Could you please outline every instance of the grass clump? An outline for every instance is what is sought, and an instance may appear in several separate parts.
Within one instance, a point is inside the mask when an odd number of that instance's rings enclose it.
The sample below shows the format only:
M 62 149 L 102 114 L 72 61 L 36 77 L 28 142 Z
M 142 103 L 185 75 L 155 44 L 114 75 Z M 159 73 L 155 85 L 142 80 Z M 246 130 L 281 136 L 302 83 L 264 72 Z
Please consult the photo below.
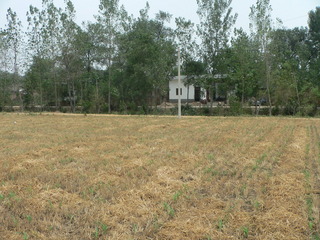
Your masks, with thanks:
M 173 207 L 169 204 L 166 202 L 165 202 L 163 206 L 164 206 L 164 209 L 171 218 L 174 217 L 175 213 L 175 211 Z

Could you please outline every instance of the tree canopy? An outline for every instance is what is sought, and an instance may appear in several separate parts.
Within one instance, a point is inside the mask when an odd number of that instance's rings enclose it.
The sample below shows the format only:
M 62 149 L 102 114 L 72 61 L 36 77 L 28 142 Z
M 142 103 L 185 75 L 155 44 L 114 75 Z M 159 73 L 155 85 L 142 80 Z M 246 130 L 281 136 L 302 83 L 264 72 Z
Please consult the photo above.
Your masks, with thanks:
M 72 0 L 65 0 L 65 8 L 56 7 L 53 0 L 42 0 L 42 8 L 37 8 L 31 5 L 27 13 L 28 27 L 24 33 L 18 16 L 11 7 L 7 12 L 7 23 L 4 29 L 0 29 L 0 109 L 10 106 L 20 105 L 22 109 L 62 110 L 64 106 L 69 106 L 71 111 L 79 111 L 96 113 L 117 111 L 122 112 L 147 110 L 168 100 L 169 82 L 177 73 L 177 48 L 181 49 L 182 73 L 187 76 L 186 86 L 195 85 L 204 88 L 208 91 L 212 108 L 218 89 L 228 99 L 241 103 L 242 107 L 264 101 L 269 107 L 269 113 L 313 115 L 319 105 L 320 95 L 320 7 L 309 12 L 308 27 L 290 29 L 275 26 L 272 20 L 272 7 L 269 0 L 258 0 L 250 9 L 251 32 L 233 28 L 238 16 L 231 7 L 232 0 L 197 0 L 200 23 L 196 24 L 187 19 L 162 11 L 154 16 L 150 16 L 148 2 L 138 17 L 130 16 L 118 0 L 100 0 L 99 9 L 94 22 L 85 22 L 81 26 L 75 23 L 76 12 Z

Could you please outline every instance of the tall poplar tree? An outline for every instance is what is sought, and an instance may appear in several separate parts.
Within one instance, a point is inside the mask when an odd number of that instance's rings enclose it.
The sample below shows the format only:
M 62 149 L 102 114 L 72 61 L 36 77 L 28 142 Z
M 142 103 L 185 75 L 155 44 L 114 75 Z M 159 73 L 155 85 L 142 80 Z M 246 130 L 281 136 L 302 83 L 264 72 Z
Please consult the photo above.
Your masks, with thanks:
M 231 80 L 232 87 L 237 86 L 237 95 L 241 101 L 242 107 L 246 101 L 252 97 L 256 97 L 258 90 L 257 75 L 257 71 L 256 69 L 259 64 L 257 61 L 258 57 L 258 52 L 254 49 L 256 49 L 256 44 L 252 40 L 248 34 L 241 29 L 235 30 L 235 36 L 232 41 L 232 45 L 231 49 L 232 53 L 232 56 L 230 60 Z
M 9 104 L 9 85 L 10 87 L 9 80 L 8 66 L 9 60 L 8 43 L 7 38 L 7 34 L 5 30 L 0 29 L 0 111 L 5 105 Z
M 20 106 L 22 111 L 24 110 L 23 101 L 23 92 L 21 88 L 21 84 L 19 81 L 19 68 L 20 66 L 19 59 L 21 52 L 22 38 L 23 40 L 22 31 L 22 24 L 16 13 L 10 7 L 7 11 L 7 15 L 6 16 L 7 20 L 6 31 L 6 46 L 8 47 L 7 51 L 9 51 L 8 55 L 11 56 L 8 58 L 13 60 L 10 64 L 12 66 L 8 68 L 13 72 L 14 76 L 12 85 L 20 101 Z
M 198 50 L 198 46 L 194 38 L 195 29 L 194 28 L 195 25 L 190 20 L 186 20 L 185 18 L 180 17 L 175 19 L 176 26 L 175 33 L 178 44 L 179 49 L 180 47 L 181 53 L 181 58 L 183 65 L 183 71 L 187 76 L 187 82 L 186 80 L 185 84 L 187 87 L 187 103 L 188 105 L 189 95 L 189 87 L 193 82 L 194 84 L 194 79 L 191 78 L 190 73 L 192 72 L 190 66 L 191 65 L 196 62 L 196 57 Z
M 320 7 L 317 7 L 317 8 L 309 13 L 309 19 L 308 23 L 309 27 L 310 40 L 311 40 L 309 44 L 311 50 L 312 58 L 310 62 L 311 78 L 312 78 L 314 83 L 320 88 L 320 36 Z
M 102 59 L 102 65 L 107 66 L 108 74 L 108 113 L 111 113 L 111 90 L 112 66 L 113 60 L 116 54 L 117 49 L 116 42 L 116 38 L 118 34 L 121 30 L 121 17 L 124 14 L 120 12 L 125 12 L 124 7 L 119 7 L 119 0 L 100 0 L 99 10 L 99 14 L 97 17 L 98 23 L 103 27 L 100 45 L 104 49 L 104 53 Z
M 64 69 L 64 79 L 67 85 L 68 100 L 71 108 L 72 112 L 75 112 L 76 105 L 78 96 L 80 76 L 82 72 L 82 68 L 81 59 L 76 48 L 76 36 L 79 30 L 79 26 L 74 22 L 75 16 L 75 9 L 73 3 L 69 0 L 65 0 L 66 6 L 64 10 L 61 15 L 61 23 L 62 25 L 61 32 L 64 38 L 60 39 L 59 44 L 61 51 L 60 62 Z
M 34 88 L 40 97 L 39 101 L 35 101 L 42 107 L 50 102 L 54 102 L 57 110 L 61 103 L 60 83 L 57 76 L 57 65 L 56 63 L 61 51 L 58 43 L 62 37 L 61 32 L 61 20 L 62 9 L 55 6 L 52 0 L 42 0 L 42 10 L 30 5 L 27 15 L 27 19 L 29 24 L 28 29 L 28 45 L 29 61 L 31 61 L 31 67 L 32 71 L 41 71 L 37 74 L 32 72 L 31 76 L 40 76 L 38 81 L 36 81 L 29 79 L 28 86 L 31 87 L 30 82 L 37 83 L 37 88 Z M 41 77 L 43 74 L 43 69 L 47 69 L 50 71 L 45 74 L 47 78 Z M 35 64 L 39 64 L 38 68 Z M 43 66 L 49 64 L 51 66 Z
M 271 16 L 272 8 L 270 4 L 270 0 L 257 0 L 256 4 L 252 5 L 249 17 L 251 21 L 250 26 L 253 32 L 256 39 L 259 43 L 260 47 L 259 51 L 260 51 L 264 63 L 265 71 L 265 83 L 268 101 L 269 107 L 269 115 L 272 116 L 272 107 L 271 86 L 272 82 L 271 75 L 271 56 L 269 47 L 270 43 L 270 34 L 272 30 L 272 21 Z
M 232 0 L 197 0 L 198 8 L 197 12 L 199 16 L 200 20 L 200 24 L 198 27 L 198 33 L 201 38 L 202 42 L 202 49 L 201 49 L 204 62 L 206 63 L 208 72 L 212 76 L 216 74 L 225 74 L 224 69 L 224 62 L 222 61 L 220 56 L 223 55 L 223 52 L 226 48 L 228 43 L 231 30 L 237 19 L 237 14 L 232 14 L 232 8 L 231 6 Z M 207 79 L 206 83 L 209 88 L 209 93 L 211 101 L 211 110 L 212 112 L 213 100 L 213 83 L 214 79 L 211 77 Z

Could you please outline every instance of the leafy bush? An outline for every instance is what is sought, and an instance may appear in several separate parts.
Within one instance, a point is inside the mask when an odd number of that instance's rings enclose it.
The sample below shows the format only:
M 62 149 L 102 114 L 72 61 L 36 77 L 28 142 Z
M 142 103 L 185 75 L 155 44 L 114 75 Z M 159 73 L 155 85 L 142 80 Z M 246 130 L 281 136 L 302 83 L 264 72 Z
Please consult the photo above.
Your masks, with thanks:
M 82 106 L 82 112 L 85 113 L 90 113 L 91 111 L 92 106 L 92 102 L 90 101 L 83 101 Z
M 229 111 L 229 115 L 236 116 L 243 114 L 243 109 L 241 103 L 236 96 L 231 96 L 229 99 L 230 110 Z
M 190 116 L 197 115 L 195 110 L 196 109 L 189 105 L 183 105 L 181 108 L 182 114 L 185 115 Z

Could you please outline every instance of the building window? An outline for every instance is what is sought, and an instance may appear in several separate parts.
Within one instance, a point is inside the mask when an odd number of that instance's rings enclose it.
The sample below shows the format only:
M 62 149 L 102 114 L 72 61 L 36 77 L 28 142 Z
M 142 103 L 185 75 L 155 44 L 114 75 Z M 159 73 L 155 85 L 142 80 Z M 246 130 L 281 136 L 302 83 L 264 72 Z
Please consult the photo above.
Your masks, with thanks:
M 176 88 L 176 94 L 178 97 L 179 93 L 178 88 Z M 182 88 L 180 88 L 180 95 L 182 95 Z

